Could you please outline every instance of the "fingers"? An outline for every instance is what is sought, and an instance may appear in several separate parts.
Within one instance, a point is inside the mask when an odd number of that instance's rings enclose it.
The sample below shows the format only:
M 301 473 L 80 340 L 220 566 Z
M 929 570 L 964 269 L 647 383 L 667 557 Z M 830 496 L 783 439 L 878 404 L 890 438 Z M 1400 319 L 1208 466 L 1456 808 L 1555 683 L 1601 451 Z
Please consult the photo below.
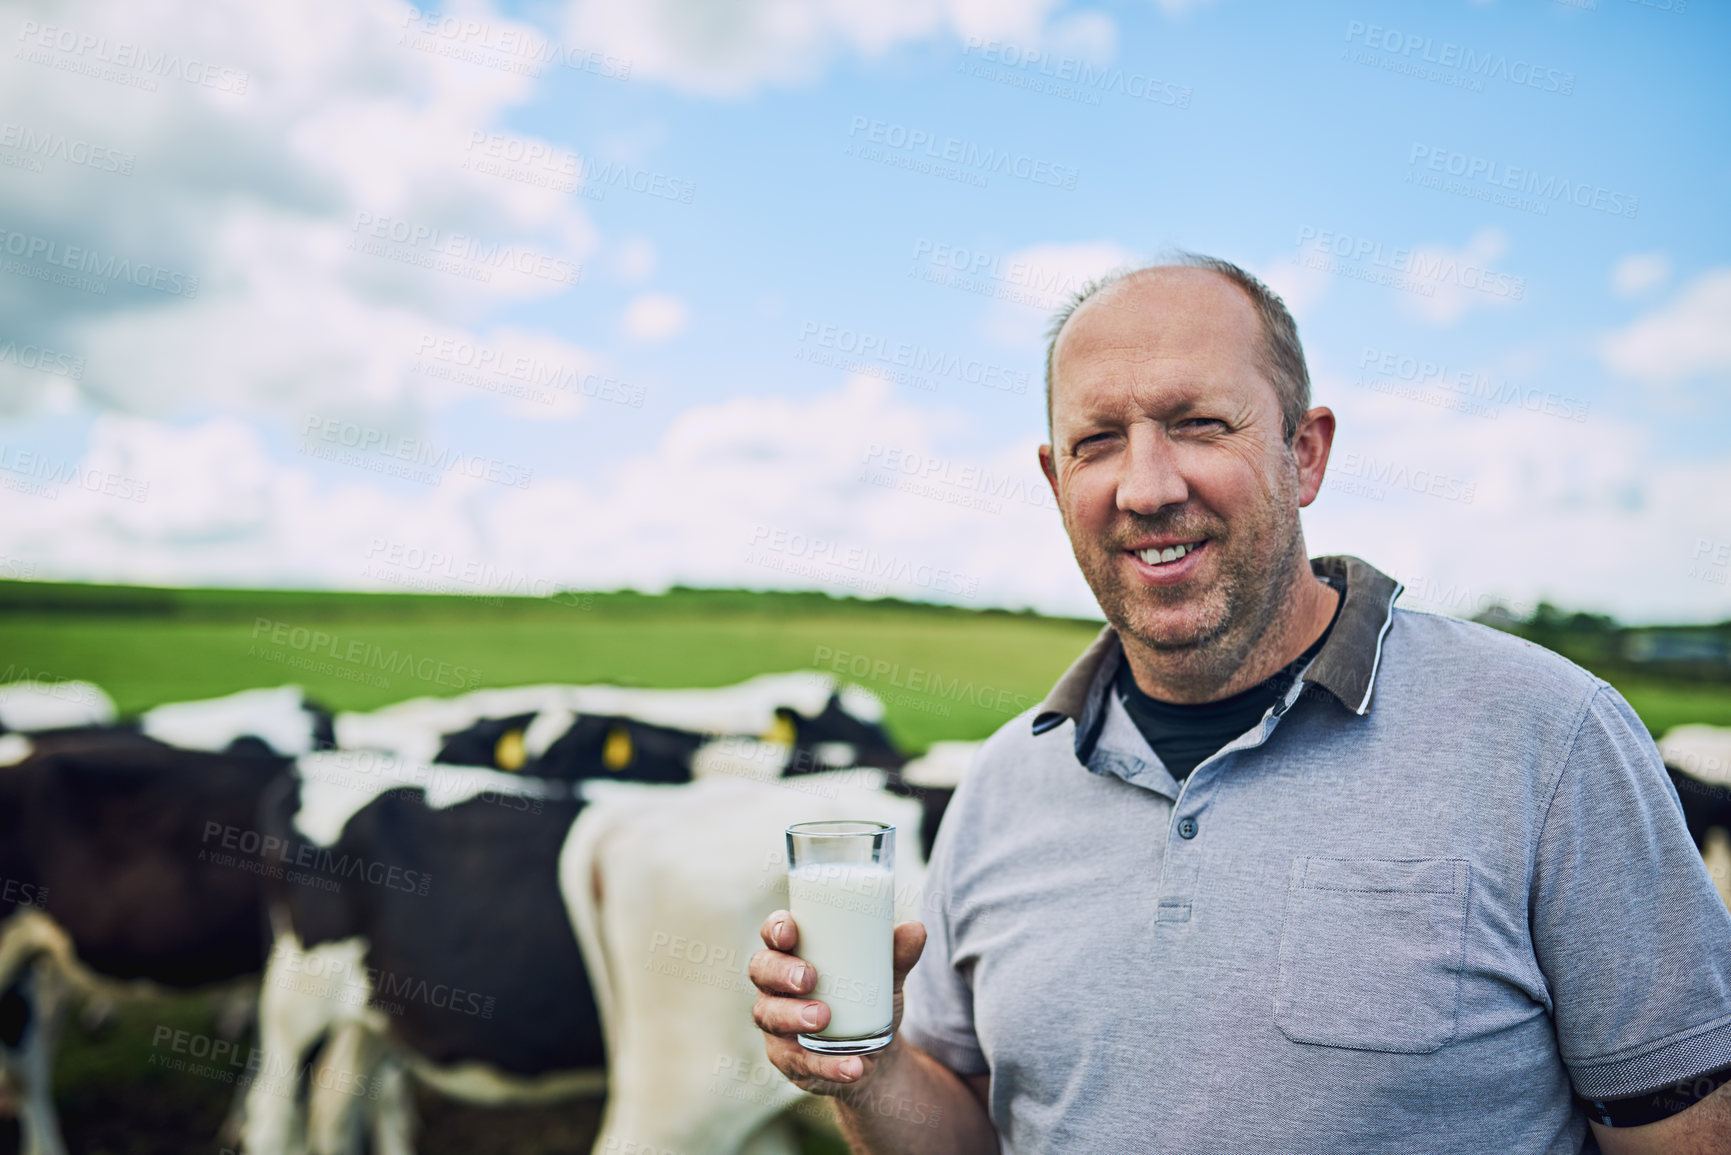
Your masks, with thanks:
M 858 1083 L 866 1075 L 868 1061 L 875 1064 L 877 1057 L 843 1056 L 825 1055 L 807 1051 L 793 1038 L 765 1035 L 767 1057 L 788 1079 L 803 1090 L 819 1094 L 832 1094 Z
M 788 910 L 777 910 L 768 916 L 760 930 L 761 937 L 766 947 L 776 951 L 791 952 L 797 945 L 798 940 L 797 927 Z
M 927 932 L 922 923 L 915 921 L 898 924 L 894 929 L 892 961 L 895 983 L 899 986 L 905 976 L 913 967 L 921 956 L 927 940 Z
M 748 973 L 750 979 L 759 990 L 769 995 L 804 995 L 812 993 L 816 986 L 815 970 L 808 964 L 793 955 L 771 950 L 754 953 L 750 961 Z
M 821 1031 L 829 1023 L 830 1011 L 826 1004 L 814 1000 L 776 997 L 760 993 L 753 1006 L 753 1018 L 760 1029 L 769 1034 L 790 1036 L 805 1032 Z

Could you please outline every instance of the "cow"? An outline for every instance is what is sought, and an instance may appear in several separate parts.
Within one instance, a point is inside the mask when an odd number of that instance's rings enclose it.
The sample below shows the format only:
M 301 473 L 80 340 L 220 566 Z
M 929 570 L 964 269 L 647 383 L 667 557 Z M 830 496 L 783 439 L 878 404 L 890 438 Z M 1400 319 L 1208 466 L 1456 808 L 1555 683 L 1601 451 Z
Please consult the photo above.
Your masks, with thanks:
M 646 689 L 612 686 L 538 686 L 481 690 L 449 699 L 417 698 L 367 713 L 342 713 L 334 721 L 338 748 L 380 750 L 415 762 L 486 766 L 507 771 L 534 770 L 529 764 L 542 756 L 582 718 L 606 719 L 711 737 L 756 736 L 788 746 L 785 773 L 801 773 L 855 765 L 896 766 L 904 759 L 882 727 L 883 704 L 870 692 L 812 671 L 760 676 L 736 685 L 709 689 Z M 636 780 L 673 781 L 671 772 L 656 763 L 640 774 L 621 774 L 621 765 L 592 766 L 574 776 L 617 776 Z M 574 774 L 569 767 L 548 774 Z
M 1671 727 L 1657 744 L 1679 798 L 1689 832 L 1700 850 L 1724 900 L 1731 906 L 1731 728 L 1700 724 L 1688 724 Z
M 113 723 L 116 717 L 115 704 L 101 688 L 89 682 L 70 680 L 54 682 L 35 680 L 0 685 L 0 735 L 72 728 L 105 726 Z
M 201 991 L 246 997 L 264 963 L 268 941 L 258 878 L 233 852 L 256 834 L 256 815 L 267 785 L 290 765 L 281 757 L 178 750 L 132 730 L 95 730 L 38 735 L 24 759 L 0 769 L 0 1068 L 18 1092 L 26 1149 L 34 1155 L 60 1155 L 63 1149 L 49 1083 L 55 1038 L 62 1014 L 74 998 L 102 1000 Z
M 881 816 L 911 827 L 918 809 L 906 799 L 812 776 L 797 788 L 727 780 L 670 787 L 611 781 L 571 784 L 484 768 L 425 765 L 367 752 L 338 751 L 299 759 L 296 772 L 267 797 L 260 825 L 300 870 L 267 881 L 275 941 L 260 995 L 260 1049 L 267 1072 L 302 1072 L 321 1045 L 377 1068 L 348 1095 L 255 1084 L 247 1103 L 244 1149 L 251 1155 L 280 1155 L 305 1145 L 328 1155 L 357 1150 L 370 1117 L 375 1151 L 410 1151 L 412 1124 L 401 1071 L 458 1100 L 493 1104 L 607 1092 L 609 1122 L 597 1150 L 735 1151 L 798 1096 L 788 1084 L 747 1099 L 716 1091 L 686 1103 L 683 1089 L 760 1059 L 744 967 L 756 926 L 785 897 L 784 868 L 775 865 L 785 824 L 808 818 Z M 670 959 L 674 941 L 725 945 L 725 962 L 686 981 L 665 974 L 643 981 L 636 971 Z M 670 1033 L 689 1042 L 662 1054 L 657 1082 L 642 1048 Z M 913 878 L 923 860 L 916 846 L 904 852 Z M 666 937 L 655 945 L 641 938 L 646 925 Z M 639 1147 L 605 1145 L 623 1137 Z

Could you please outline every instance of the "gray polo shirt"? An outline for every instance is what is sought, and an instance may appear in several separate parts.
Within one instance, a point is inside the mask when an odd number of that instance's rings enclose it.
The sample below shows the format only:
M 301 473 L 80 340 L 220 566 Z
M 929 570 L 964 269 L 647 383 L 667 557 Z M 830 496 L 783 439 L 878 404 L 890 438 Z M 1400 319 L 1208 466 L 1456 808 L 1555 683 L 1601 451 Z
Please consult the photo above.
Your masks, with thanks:
M 1609 685 L 1545 649 L 1476 624 L 1393 608 L 1401 586 L 1359 559 L 1317 558 L 1316 572 L 1346 581 L 1345 604 L 1326 646 L 1263 721 L 1175 783 L 1109 690 L 1122 648 L 1108 628 L 1041 704 L 994 735 L 947 812 L 927 876 L 928 948 L 908 980 L 905 1036 L 961 1074 L 991 1073 L 990 1114 L 1014 1152 L 1572 1153 L 1596 1149 L 1570 1085 L 1591 1099 L 1635 1094 L 1731 1064 L 1731 918 L 1689 838 L 1656 748 L 1632 710 Z

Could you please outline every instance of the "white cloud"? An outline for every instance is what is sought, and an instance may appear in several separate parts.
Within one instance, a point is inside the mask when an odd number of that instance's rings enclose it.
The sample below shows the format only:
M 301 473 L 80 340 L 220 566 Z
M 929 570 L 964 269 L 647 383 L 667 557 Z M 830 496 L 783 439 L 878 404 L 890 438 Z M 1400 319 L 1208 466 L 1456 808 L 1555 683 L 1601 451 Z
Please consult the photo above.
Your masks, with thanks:
M 1620 330 L 1607 335 L 1600 341 L 1600 353 L 1607 366 L 1626 377 L 1652 382 L 1669 382 L 1703 374 L 1731 374 L 1731 267 L 1706 271 L 1684 286 L 1671 301 Z
M 622 241 L 615 253 L 615 271 L 624 282 L 635 284 L 646 280 L 654 273 L 657 262 L 657 253 L 654 244 L 646 238 L 634 237 Z
M 1081 288 L 1105 274 L 1140 263 L 1134 254 L 1112 240 L 1065 243 L 1053 242 L 1031 245 L 1002 256 L 993 267 L 998 277 L 1017 290 L 1014 300 L 994 299 L 986 314 L 985 327 L 991 338 L 1008 347 L 1027 349 L 1043 348 L 1047 318 Z
M 0 557 L 31 557 L 40 576 L 106 580 L 497 592 L 482 575 L 516 575 L 541 592 L 564 587 L 660 589 L 677 582 L 911 597 L 973 605 L 1036 605 L 1065 612 L 1091 612 L 1089 601 L 1036 464 L 1034 438 L 977 454 L 949 452 L 945 445 L 968 426 L 960 412 L 926 410 L 905 403 L 876 378 L 856 377 L 839 389 L 804 400 L 743 396 L 679 415 L 655 445 L 597 478 L 539 477 L 526 489 L 468 481 L 453 470 L 436 486 L 384 482 L 367 473 L 300 460 L 273 462 L 256 432 L 227 417 L 186 429 L 141 419 L 102 418 L 76 473 L 105 470 L 150 483 L 141 502 L 61 483 L 53 499 L 16 490 L 17 471 L 0 467 Z
M 569 195 L 513 178 L 498 125 L 506 111 L 531 96 L 531 80 L 517 72 L 454 59 L 415 48 L 409 8 L 383 0 L 320 0 L 296 7 L 242 6 L 217 18 L 185 0 L 133 4 L 107 0 L 76 11 L 39 7 L 24 18 L 220 64 L 245 80 L 243 92 L 190 84 L 173 74 L 156 76 L 154 90 L 123 86 L 22 58 L 0 75 L 0 104 L 32 132 L 89 141 L 134 158 L 128 174 L 78 171 L 64 164 L 5 185 L 0 202 L 8 227 L 112 257 L 156 264 L 198 281 L 196 294 L 171 295 L 114 284 L 105 293 L 47 292 L 26 277 L 0 277 L 0 303 L 14 331 L 87 360 L 76 390 L 99 407 L 164 417 L 193 412 L 270 413 L 290 423 L 308 409 L 413 414 L 442 404 L 452 392 L 414 373 L 414 350 L 421 334 L 464 328 L 501 303 L 563 293 L 594 244 L 594 227 Z M 65 404 L 63 383 L 6 395 L 11 413 Z M 461 13 L 499 31 L 527 29 L 470 2 Z M 52 61 L 77 63 L 74 55 L 42 47 Z
M 1398 292 L 1401 308 L 1410 315 L 1439 327 L 1453 325 L 1473 309 L 1505 307 L 1524 299 L 1525 281 L 1508 272 L 1501 262 L 1508 249 L 1507 235 L 1498 228 L 1484 228 L 1472 235 L 1464 249 L 1456 250 L 1438 244 L 1414 247 L 1408 278 L 1423 291 Z
M 1612 281 L 1614 291 L 1621 297 L 1637 297 L 1662 285 L 1669 279 L 1673 266 L 1668 255 L 1662 252 L 1629 254 L 1619 260 L 1613 270 Z
M 1497 598 L 1523 608 L 1545 599 L 1564 606 L 1611 611 L 1631 621 L 1721 620 L 1727 615 L 1726 589 L 1692 571 L 1691 555 L 1703 536 L 1722 541 L 1731 519 L 1731 464 L 1681 460 L 1639 430 L 1595 420 L 1575 422 L 1507 406 L 1492 421 L 1358 388 L 1340 377 L 1318 382 L 1340 422 L 1325 489 L 1304 516 L 1311 553 L 1355 553 L 1410 585 L 1403 604 L 1469 615 Z
M 1059 0 L 645 0 L 627 5 L 607 0 L 569 0 L 564 25 L 567 41 L 630 61 L 631 79 L 652 79 L 684 91 L 711 96 L 741 96 L 767 85 L 794 85 L 817 79 L 835 56 L 848 50 L 870 59 L 898 46 L 947 34 L 962 39 L 1011 41 L 1033 49 L 1044 43 L 1046 22 Z M 1104 26 L 1098 21 L 1068 24 L 1068 37 L 1084 36 L 1092 47 L 1101 47 Z
M 116 417 L 101 420 L 75 469 L 47 461 L 52 499 L 20 489 L 33 480 L 12 455 L 0 467 L 0 558 L 29 558 L 39 577 L 152 582 L 293 585 L 495 593 L 684 584 L 812 589 L 1085 614 L 1095 612 L 1035 462 L 1035 436 L 972 451 L 955 448 L 970 426 L 963 412 L 913 406 L 876 378 L 853 377 L 844 387 L 805 399 L 747 396 L 687 410 L 650 447 L 593 477 L 537 477 L 527 488 L 485 484 L 451 471 L 435 486 L 383 480 L 373 474 L 298 458 L 275 462 L 257 433 L 227 417 L 190 427 Z M 1511 407 L 1489 422 L 1331 380 L 1318 383 L 1341 419 L 1329 484 L 1304 517 L 1311 551 L 1356 553 L 1408 583 L 1419 606 L 1470 613 L 1493 598 L 1611 609 L 1632 620 L 1722 619 L 1727 608 L 1724 586 L 1692 569 L 1703 539 L 1719 543 L 1731 518 L 1731 464 L 1677 461 L 1662 445 L 1599 422 L 1568 422 Z M 123 483 L 140 479 L 150 486 L 136 502 Z
M 623 328 L 627 337 L 635 341 L 652 342 L 664 341 L 683 331 L 688 321 L 688 311 L 683 301 L 676 296 L 668 294 L 646 294 L 634 298 L 627 306 L 623 320 Z

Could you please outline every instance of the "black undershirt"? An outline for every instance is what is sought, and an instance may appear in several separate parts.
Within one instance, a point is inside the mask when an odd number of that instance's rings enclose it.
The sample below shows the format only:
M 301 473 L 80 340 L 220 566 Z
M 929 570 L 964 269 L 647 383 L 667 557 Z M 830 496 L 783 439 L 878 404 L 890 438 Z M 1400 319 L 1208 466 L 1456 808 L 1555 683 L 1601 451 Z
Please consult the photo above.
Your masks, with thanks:
M 1201 762 L 1257 724 L 1263 716 L 1291 687 L 1293 678 L 1323 649 L 1344 604 L 1344 590 L 1330 582 L 1339 594 L 1335 611 L 1326 630 L 1299 657 L 1269 678 L 1244 691 L 1218 701 L 1192 704 L 1169 703 L 1149 696 L 1137 686 L 1127 661 L 1121 661 L 1116 678 L 1116 691 L 1131 718 L 1174 779 L 1181 781 Z

